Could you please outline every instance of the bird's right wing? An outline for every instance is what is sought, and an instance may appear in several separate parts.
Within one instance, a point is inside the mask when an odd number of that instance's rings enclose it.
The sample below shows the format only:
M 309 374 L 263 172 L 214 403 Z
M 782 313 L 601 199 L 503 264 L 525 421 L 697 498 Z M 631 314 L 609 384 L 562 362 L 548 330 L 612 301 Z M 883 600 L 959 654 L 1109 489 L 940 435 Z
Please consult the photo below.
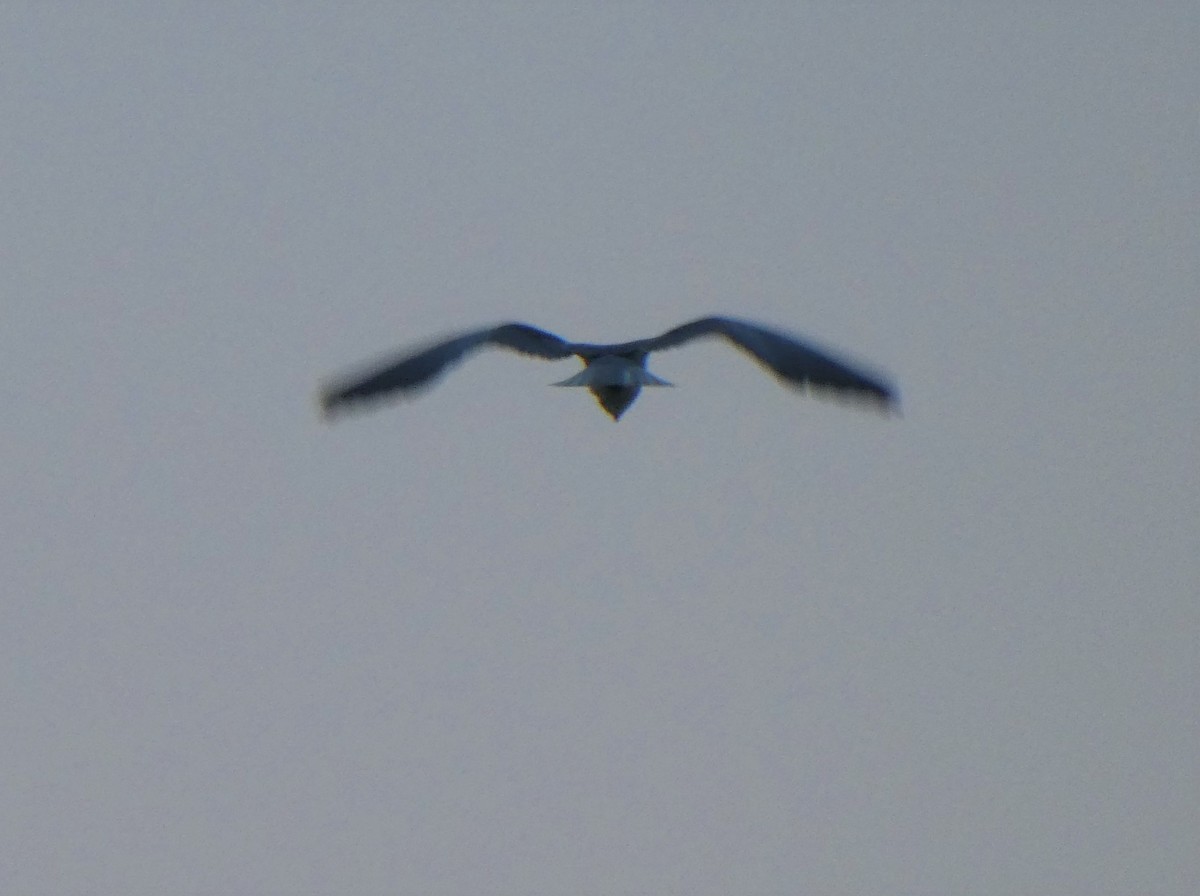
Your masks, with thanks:
M 331 383 L 320 392 L 319 401 L 324 415 L 331 416 L 352 404 L 392 394 L 404 394 L 430 384 L 449 368 L 474 351 L 487 346 L 503 347 L 523 354 L 549 359 L 562 359 L 571 356 L 570 344 L 555 335 L 523 323 L 506 323 L 497 326 L 463 334 L 430 346 L 415 353 L 406 354 Z

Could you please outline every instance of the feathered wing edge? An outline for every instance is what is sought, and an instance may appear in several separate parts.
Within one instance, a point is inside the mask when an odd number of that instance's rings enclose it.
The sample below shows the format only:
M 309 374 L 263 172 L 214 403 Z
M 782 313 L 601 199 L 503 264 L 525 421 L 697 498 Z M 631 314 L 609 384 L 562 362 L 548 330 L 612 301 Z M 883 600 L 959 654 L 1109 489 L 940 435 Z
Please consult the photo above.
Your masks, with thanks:
M 320 391 L 318 401 L 324 416 L 331 417 L 353 404 L 393 394 L 402 394 L 430 385 L 441 375 L 472 352 L 488 346 L 507 348 L 521 354 L 554 360 L 571 356 L 570 344 L 556 335 L 522 323 L 506 323 L 497 326 L 470 332 L 436 343 L 414 353 L 408 353 L 369 368 L 358 374 L 334 381 Z
M 721 317 L 706 317 L 689 322 L 641 343 L 646 352 L 675 347 L 697 338 L 716 335 L 723 337 L 750 354 L 784 381 L 792 385 L 839 396 L 863 398 L 886 409 L 894 406 L 897 400 L 895 389 L 881 377 L 867 372 L 797 339 L 744 321 Z

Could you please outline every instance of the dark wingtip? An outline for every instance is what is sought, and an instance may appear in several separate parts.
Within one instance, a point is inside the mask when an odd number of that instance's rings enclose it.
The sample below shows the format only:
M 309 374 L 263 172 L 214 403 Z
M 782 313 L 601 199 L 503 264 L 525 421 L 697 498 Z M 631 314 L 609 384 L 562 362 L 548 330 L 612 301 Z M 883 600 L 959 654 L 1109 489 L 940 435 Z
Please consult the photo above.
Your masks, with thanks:
M 868 393 L 871 401 L 876 404 L 881 411 L 888 414 L 900 415 L 900 404 L 898 392 L 890 386 L 879 384 Z
M 856 393 L 848 393 L 844 396 L 852 401 L 856 400 L 861 403 L 865 403 L 881 413 L 890 416 L 901 416 L 899 395 L 893 388 L 882 385 L 878 385 Z
M 857 383 L 852 386 L 840 385 L 832 385 L 827 383 L 817 384 L 809 382 L 791 385 L 812 396 L 832 401 L 839 404 L 877 411 L 886 415 L 901 416 L 898 394 L 894 388 L 881 382 Z
M 333 389 L 323 388 L 316 394 L 316 402 L 321 419 L 328 423 L 334 422 L 344 408 L 339 395 Z

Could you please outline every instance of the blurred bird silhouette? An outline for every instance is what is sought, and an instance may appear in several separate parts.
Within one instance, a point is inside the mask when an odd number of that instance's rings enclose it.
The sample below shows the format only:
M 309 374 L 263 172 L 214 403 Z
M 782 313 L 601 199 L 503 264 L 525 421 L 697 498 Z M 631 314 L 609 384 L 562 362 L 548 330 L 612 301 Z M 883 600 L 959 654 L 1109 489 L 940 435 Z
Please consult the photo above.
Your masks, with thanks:
M 452 337 L 415 352 L 408 352 L 328 385 L 318 396 L 322 411 L 328 418 L 354 406 L 384 397 L 409 395 L 433 383 L 441 374 L 473 352 L 490 345 L 553 361 L 576 355 L 586 365 L 576 375 L 552 385 L 589 388 L 601 406 L 616 422 L 635 400 L 643 386 L 672 386 L 645 369 L 650 352 L 671 348 L 702 337 L 721 336 L 751 355 L 784 383 L 820 395 L 860 401 L 885 409 L 895 406 L 896 392 L 887 381 L 798 339 L 755 324 L 726 317 L 702 317 L 655 337 L 616 344 L 573 343 L 525 323 L 505 323 Z

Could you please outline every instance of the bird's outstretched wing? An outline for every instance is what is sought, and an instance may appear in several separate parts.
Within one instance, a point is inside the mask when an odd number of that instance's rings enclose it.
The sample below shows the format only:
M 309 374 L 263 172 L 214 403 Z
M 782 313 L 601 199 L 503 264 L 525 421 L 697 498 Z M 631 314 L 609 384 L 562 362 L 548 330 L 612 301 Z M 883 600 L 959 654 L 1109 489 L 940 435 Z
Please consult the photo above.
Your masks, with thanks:
M 570 344 L 555 335 L 523 323 L 507 323 L 463 334 L 429 346 L 422 350 L 385 361 L 358 374 L 333 382 L 320 392 L 319 401 L 323 413 L 329 417 L 352 404 L 395 393 L 402 394 L 430 384 L 445 371 L 470 353 L 486 346 L 497 346 L 528 355 L 549 359 L 561 359 L 571 356 Z
M 795 338 L 743 321 L 722 317 L 706 317 L 687 323 L 640 343 L 646 352 L 674 347 L 694 339 L 709 336 L 722 336 L 750 354 L 784 381 L 792 385 L 839 396 L 864 398 L 886 408 L 892 406 L 896 399 L 895 390 L 884 379 L 855 367 Z

